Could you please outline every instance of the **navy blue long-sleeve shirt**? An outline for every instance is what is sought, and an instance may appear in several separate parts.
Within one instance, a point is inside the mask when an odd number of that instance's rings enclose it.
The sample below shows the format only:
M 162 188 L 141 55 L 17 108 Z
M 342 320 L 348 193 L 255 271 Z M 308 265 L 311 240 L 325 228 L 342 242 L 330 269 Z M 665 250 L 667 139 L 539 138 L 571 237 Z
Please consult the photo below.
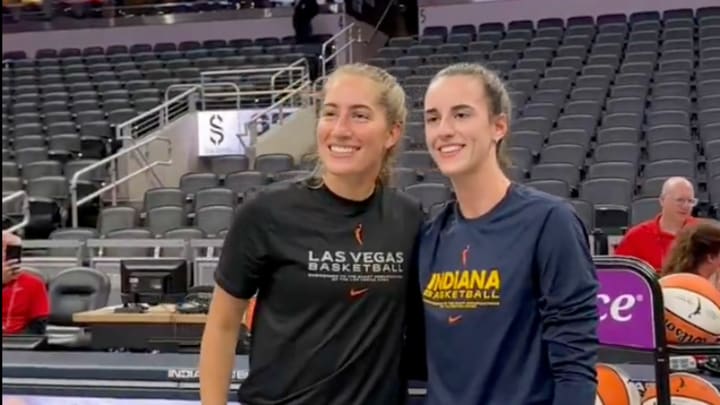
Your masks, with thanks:
M 449 202 L 435 218 L 428 222 L 422 231 L 419 252 L 420 285 L 425 306 L 428 372 L 428 393 L 426 405 L 594 405 L 596 392 L 597 330 L 598 318 L 596 304 L 598 284 L 585 230 L 571 206 L 562 200 L 524 186 L 513 184 L 504 199 L 486 215 L 475 219 L 463 219 L 456 202 Z

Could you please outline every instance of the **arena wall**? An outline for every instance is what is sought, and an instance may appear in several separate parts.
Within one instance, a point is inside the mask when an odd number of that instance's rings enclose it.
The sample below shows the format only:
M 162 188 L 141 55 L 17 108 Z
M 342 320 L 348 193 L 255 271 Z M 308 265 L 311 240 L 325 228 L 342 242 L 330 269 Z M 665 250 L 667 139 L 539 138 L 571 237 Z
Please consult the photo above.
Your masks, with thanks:
M 193 41 L 201 41 L 211 39 L 258 38 L 263 37 L 281 37 L 294 35 L 291 16 L 282 16 L 256 19 L 205 21 L 137 26 L 127 26 L 107 28 L 96 28 L 8 33 L 3 34 L 2 43 L 4 52 L 21 50 L 32 56 L 40 48 L 82 48 L 91 46 L 128 45 L 140 43 L 149 43 Z M 316 17 L 313 21 L 314 33 L 319 34 L 335 34 L 342 25 L 342 14 L 323 14 Z
M 591 0 L 452 0 L 419 0 L 419 15 L 420 31 L 429 26 L 450 26 L 464 24 L 479 24 L 485 22 L 507 21 L 528 19 L 535 20 L 546 18 L 568 18 L 573 16 L 586 15 L 596 16 L 602 14 L 624 13 L 628 14 L 640 11 L 660 11 L 681 8 L 696 8 L 720 5 L 719 0 L 688 0 L 684 1 L 672 0 L 607 0 L 603 1 Z

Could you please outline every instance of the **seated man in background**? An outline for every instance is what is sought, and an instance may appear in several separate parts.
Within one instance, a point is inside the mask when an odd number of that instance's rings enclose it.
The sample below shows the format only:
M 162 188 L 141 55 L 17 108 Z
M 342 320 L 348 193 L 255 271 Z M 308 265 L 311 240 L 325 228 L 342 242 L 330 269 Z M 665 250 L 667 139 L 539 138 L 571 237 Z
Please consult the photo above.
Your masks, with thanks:
M 2 295 L 2 322 L 3 334 L 44 334 L 49 314 L 49 301 L 47 292 L 43 281 L 34 275 L 22 271 L 19 260 L 7 256 L 8 247 L 21 246 L 21 238 L 5 230 L 2 234 L 2 280 L 3 284 Z
M 671 177 L 664 182 L 659 199 L 661 208 L 660 214 L 652 219 L 641 223 L 629 229 L 615 250 L 615 255 L 630 256 L 644 261 L 651 265 L 657 272 L 661 271 L 665 259 L 677 234 L 685 227 L 689 225 L 694 225 L 697 221 L 692 215 L 692 211 L 697 203 L 692 183 L 683 177 Z

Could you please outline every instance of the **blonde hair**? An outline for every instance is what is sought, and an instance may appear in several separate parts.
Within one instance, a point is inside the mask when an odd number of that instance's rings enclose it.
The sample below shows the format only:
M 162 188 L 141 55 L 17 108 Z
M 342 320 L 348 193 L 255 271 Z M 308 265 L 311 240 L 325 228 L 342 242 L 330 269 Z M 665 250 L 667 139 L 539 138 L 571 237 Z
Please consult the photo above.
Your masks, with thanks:
M 710 220 L 705 220 L 696 225 L 684 229 L 676 238 L 662 269 L 662 275 L 666 275 L 676 273 L 697 273 L 699 267 L 710 257 L 720 254 L 720 223 Z
M 444 77 L 465 76 L 476 79 L 483 85 L 485 94 L 488 104 L 488 113 L 493 117 L 505 116 L 508 123 L 508 134 L 497 142 L 496 149 L 496 157 L 501 167 L 506 168 L 511 165 L 510 159 L 507 155 L 505 138 L 509 135 L 512 110 L 512 103 L 507 89 L 503 81 L 498 74 L 482 65 L 475 63 L 457 63 L 449 66 L 439 71 L 431 80 L 431 84 Z
M 399 125 L 402 137 L 404 133 L 407 113 L 405 92 L 394 76 L 381 68 L 361 63 L 354 63 L 341 66 L 328 76 L 318 98 L 323 99 L 326 93 L 329 83 L 344 75 L 363 77 L 369 79 L 377 85 L 379 94 L 377 102 L 385 112 L 388 127 Z M 391 180 L 392 171 L 400 141 L 387 150 L 383 158 L 380 170 L 376 181 L 383 185 L 388 185 Z M 322 177 L 323 167 L 322 162 L 316 157 L 316 165 L 310 180 L 311 187 L 320 187 L 323 183 Z

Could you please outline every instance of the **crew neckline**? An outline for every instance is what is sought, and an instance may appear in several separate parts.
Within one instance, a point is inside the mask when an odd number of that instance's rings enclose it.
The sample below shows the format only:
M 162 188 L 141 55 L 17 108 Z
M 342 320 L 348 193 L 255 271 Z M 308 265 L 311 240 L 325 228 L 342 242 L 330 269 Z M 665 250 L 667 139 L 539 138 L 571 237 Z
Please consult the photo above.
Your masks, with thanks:
M 455 208 L 455 212 L 456 216 L 461 223 L 472 224 L 476 224 L 486 222 L 492 219 L 496 214 L 499 211 L 507 204 L 509 199 L 516 189 L 518 185 L 514 182 L 511 182 L 501 200 L 487 212 L 479 217 L 471 218 L 467 218 L 463 215 L 461 211 L 459 202 L 456 199 Z
M 375 203 L 378 198 L 382 193 L 382 187 L 377 185 L 372 194 L 363 200 L 352 200 L 337 194 L 324 184 L 320 187 L 316 188 L 311 188 L 311 190 L 316 192 L 315 194 L 320 196 L 325 202 L 330 202 L 332 207 L 336 207 L 345 214 L 352 215 L 360 214 L 364 212 Z

